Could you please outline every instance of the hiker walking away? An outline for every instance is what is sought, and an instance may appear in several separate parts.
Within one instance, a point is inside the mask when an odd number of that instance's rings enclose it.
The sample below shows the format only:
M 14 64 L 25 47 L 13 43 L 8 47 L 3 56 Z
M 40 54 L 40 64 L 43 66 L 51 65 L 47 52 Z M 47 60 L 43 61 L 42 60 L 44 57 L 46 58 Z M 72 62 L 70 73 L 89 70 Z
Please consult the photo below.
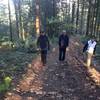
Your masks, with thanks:
M 41 61 L 43 65 L 43 67 L 46 63 L 47 59 L 47 52 L 49 49 L 49 41 L 47 36 L 43 30 L 40 34 L 40 35 L 37 40 L 37 45 L 40 50 L 41 56 Z
M 92 39 L 88 40 L 88 41 L 85 45 L 83 49 L 83 52 L 87 52 L 87 59 L 86 63 L 87 67 L 90 67 L 91 66 L 92 58 L 95 53 L 96 49 L 96 44 L 97 44 L 95 40 L 96 39 Z
M 59 37 L 59 61 L 64 61 L 65 60 L 66 48 L 67 48 L 69 43 L 69 39 L 68 35 L 67 35 L 65 30 L 64 29 Z

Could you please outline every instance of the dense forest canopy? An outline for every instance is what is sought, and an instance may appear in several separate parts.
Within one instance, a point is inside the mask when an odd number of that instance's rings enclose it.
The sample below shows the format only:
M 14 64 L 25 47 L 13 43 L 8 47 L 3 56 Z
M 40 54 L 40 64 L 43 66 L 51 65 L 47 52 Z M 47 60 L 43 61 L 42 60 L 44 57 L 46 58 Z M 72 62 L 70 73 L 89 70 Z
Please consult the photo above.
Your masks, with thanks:
M 0 0 L 0 38 L 2 38 L 5 36 L 7 36 L 10 40 L 11 41 L 15 41 L 19 39 L 19 40 L 23 41 L 27 40 L 28 37 L 32 36 L 36 36 L 37 30 L 39 33 L 40 29 L 44 29 L 49 36 L 52 37 L 56 36 L 59 34 L 60 30 L 65 29 L 71 34 L 79 34 L 95 36 L 98 39 L 96 40 L 100 40 L 100 0 Z
M 100 0 L 0 0 L 0 100 L 100 100 L 100 41 Z M 94 39 L 96 41 L 90 41 Z M 42 33 L 42 35 L 39 34 Z M 60 33 L 65 33 L 63 34 Z M 47 57 L 47 62 L 46 60 Z

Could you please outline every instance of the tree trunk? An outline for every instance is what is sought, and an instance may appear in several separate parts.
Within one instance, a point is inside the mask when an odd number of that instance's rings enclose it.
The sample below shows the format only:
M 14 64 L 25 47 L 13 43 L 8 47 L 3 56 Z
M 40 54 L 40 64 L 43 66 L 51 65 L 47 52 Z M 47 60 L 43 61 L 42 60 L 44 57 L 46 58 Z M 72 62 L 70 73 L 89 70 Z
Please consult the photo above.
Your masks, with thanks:
M 8 0 L 8 4 L 9 16 L 9 21 L 10 33 L 10 41 L 13 42 L 12 35 L 12 25 L 11 18 L 11 14 L 10 3 L 9 2 L 11 1 Z
M 72 19 L 71 23 L 74 24 L 74 20 L 75 14 L 75 2 L 73 2 L 72 7 Z
M 87 18 L 87 24 L 86 35 L 89 35 L 89 31 L 90 21 L 90 16 L 91 10 L 90 12 L 91 8 L 91 5 L 89 1 L 88 13 Z
M 82 9 L 81 14 L 81 21 L 80 28 L 82 34 L 83 32 L 84 27 L 83 29 L 84 26 L 84 0 L 83 0 L 82 4 L 82 8 L 80 9 Z
M 95 21 L 94 28 L 94 34 L 96 38 L 97 34 L 97 27 L 95 26 L 99 26 L 96 24 L 98 24 L 98 20 L 99 12 L 99 8 L 100 4 L 99 6 L 100 1 L 98 0 L 97 0 L 96 5 L 97 8 L 96 9 Z
M 76 17 L 77 15 L 76 20 L 76 34 L 78 30 L 79 20 L 79 0 L 77 0 L 77 12 Z
M 71 22 L 72 26 L 72 32 L 75 30 L 73 30 L 75 18 L 75 2 L 73 2 L 72 5 L 72 18 Z
M 15 13 L 16 21 L 16 33 L 19 39 L 20 38 L 21 40 L 20 30 L 19 17 L 19 2 L 18 4 L 19 0 L 13 0 L 14 5 L 15 9 Z

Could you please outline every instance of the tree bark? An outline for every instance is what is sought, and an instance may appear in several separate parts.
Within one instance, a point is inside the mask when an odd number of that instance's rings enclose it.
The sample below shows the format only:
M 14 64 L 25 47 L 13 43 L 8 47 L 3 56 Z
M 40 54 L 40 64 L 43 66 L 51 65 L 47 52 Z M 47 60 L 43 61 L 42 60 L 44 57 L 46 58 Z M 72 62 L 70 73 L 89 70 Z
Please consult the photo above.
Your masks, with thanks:
M 77 10 L 76 17 L 77 15 L 76 20 L 76 34 L 78 31 L 79 19 L 79 0 L 77 0 Z
M 90 14 L 91 10 L 90 12 L 91 9 L 91 5 L 89 1 L 88 13 L 87 18 L 87 24 L 86 35 L 89 35 L 89 31 L 90 21 Z
M 10 30 L 9 28 L 10 32 L 10 41 L 13 42 L 13 39 L 12 36 L 13 38 L 12 33 L 12 27 L 11 14 L 10 3 L 9 2 L 11 1 L 8 0 L 8 4 L 9 16 L 9 22 Z

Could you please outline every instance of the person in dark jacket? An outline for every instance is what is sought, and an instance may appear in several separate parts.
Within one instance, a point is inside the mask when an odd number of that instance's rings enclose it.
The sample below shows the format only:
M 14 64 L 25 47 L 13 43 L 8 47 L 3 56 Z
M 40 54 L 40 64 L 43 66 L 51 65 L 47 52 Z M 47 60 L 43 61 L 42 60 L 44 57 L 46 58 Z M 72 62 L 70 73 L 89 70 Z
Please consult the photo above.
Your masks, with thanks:
M 47 54 L 48 49 L 49 51 L 50 46 L 49 45 L 49 41 L 47 36 L 43 30 L 40 34 L 40 35 L 37 40 L 37 45 L 40 50 L 41 54 L 41 61 L 43 64 L 44 66 L 46 64 Z
M 64 29 L 62 33 L 59 37 L 59 61 L 64 61 L 65 60 L 66 48 L 68 47 L 69 41 L 69 37 L 67 35 L 65 30 Z

